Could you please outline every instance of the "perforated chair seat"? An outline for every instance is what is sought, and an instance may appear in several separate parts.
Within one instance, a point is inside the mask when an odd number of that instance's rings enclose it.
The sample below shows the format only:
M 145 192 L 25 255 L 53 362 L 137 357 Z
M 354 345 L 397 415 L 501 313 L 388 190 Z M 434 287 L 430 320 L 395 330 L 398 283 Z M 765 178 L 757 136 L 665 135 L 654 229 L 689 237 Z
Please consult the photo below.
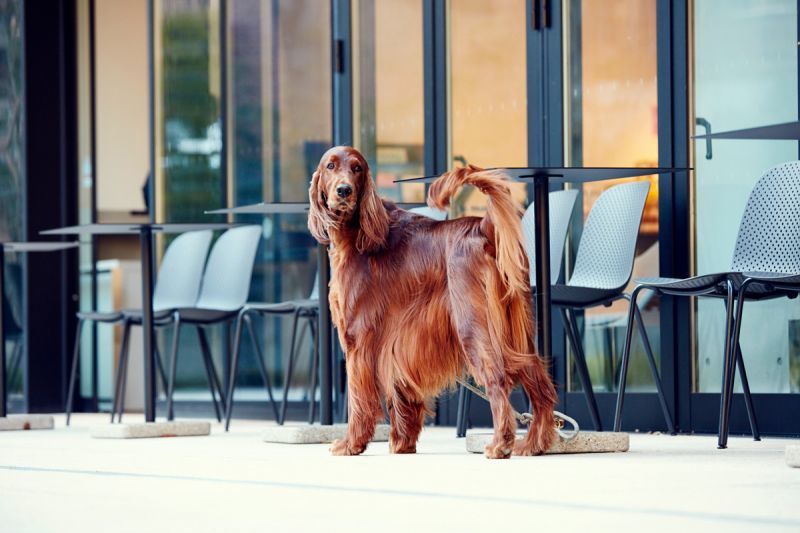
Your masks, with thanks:
M 551 300 L 553 305 L 561 307 L 567 307 L 579 309 L 601 305 L 622 298 L 622 293 L 620 289 L 603 289 L 588 287 L 584 287 L 560 284 L 551 285 Z
M 727 272 L 702 275 L 684 279 L 661 277 L 636 279 L 637 286 L 652 289 L 665 294 L 678 295 L 690 295 L 700 293 L 708 297 L 725 297 L 725 282 L 730 278 L 735 291 L 739 291 L 744 281 L 748 276 L 739 272 Z M 750 284 L 745 288 L 744 297 L 751 300 L 762 300 L 783 297 L 790 294 L 785 291 L 777 290 L 763 284 Z M 769 278 L 773 281 L 779 278 Z
M 791 274 L 776 272 L 746 272 L 742 274 L 746 278 L 750 278 L 759 283 L 776 284 L 783 286 L 800 286 L 800 274 Z
M 133 325 L 140 325 L 143 320 L 143 309 L 124 309 L 121 311 L 126 320 L 130 321 Z M 162 325 L 171 321 L 174 309 L 162 309 L 153 311 L 153 319 L 158 325 Z
M 182 308 L 175 311 L 179 313 L 181 322 L 185 324 L 211 324 L 235 319 L 241 309 L 227 310 L 196 308 Z
M 104 323 L 114 323 L 122 321 L 124 317 L 122 312 L 116 311 L 110 311 L 106 312 L 98 311 L 82 311 L 75 314 L 79 320 L 89 320 Z
M 315 298 L 299 299 L 273 303 L 250 303 L 245 306 L 245 311 L 252 311 L 267 314 L 283 314 L 292 313 L 296 311 L 305 312 L 316 312 L 319 307 L 319 300 Z

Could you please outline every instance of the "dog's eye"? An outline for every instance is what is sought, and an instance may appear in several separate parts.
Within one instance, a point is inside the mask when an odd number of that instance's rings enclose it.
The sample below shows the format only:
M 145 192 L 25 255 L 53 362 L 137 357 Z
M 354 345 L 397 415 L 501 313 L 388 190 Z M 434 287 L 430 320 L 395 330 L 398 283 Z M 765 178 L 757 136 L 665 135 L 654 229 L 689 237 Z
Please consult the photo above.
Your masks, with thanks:
M 332 163 L 328 163 L 327 168 L 328 169 L 334 169 L 334 163 L 330 162 Z
M 353 167 L 353 171 L 356 172 L 360 172 L 362 171 L 362 167 L 360 165 L 356 165 Z

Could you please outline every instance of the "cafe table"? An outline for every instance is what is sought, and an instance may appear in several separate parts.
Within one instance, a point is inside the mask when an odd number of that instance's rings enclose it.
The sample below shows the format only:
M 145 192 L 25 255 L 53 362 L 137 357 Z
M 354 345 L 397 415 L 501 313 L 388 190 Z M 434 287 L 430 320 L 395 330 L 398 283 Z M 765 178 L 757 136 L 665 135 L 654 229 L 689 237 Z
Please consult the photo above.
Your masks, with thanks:
M 222 223 L 118 223 L 112 224 L 97 223 L 71 226 L 41 231 L 41 235 L 75 235 L 79 236 L 100 235 L 138 235 L 140 244 L 141 282 L 143 318 L 142 325 L 143 332 L 144 372 L 144 414 L 146 423 L 155 422 L 156 390 L 155 385 L 153 307 L 154 269 L 153 268 L 153 234 L 171 234 L 202 230 L 220 230 L 229 228 L 233 225 Z
M 5 338 L 4 324 L 5 318 L 3 315 L 4 311 L 4 307 L 3 303 L 5 299 L 4 289 L 5 253 L 36 253 L 61 251 L 78 247 L 78 242 L 0 242 L 0 418 L 5 418 L 7 415 L 7 396 Z

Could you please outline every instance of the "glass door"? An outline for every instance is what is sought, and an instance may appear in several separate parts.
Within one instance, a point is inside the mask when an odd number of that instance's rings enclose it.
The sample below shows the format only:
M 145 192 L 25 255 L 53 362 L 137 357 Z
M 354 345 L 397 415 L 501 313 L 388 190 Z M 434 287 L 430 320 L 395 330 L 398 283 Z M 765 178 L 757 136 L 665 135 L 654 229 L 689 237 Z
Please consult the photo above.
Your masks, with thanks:
M 657 0 L 571 0 L 564 3 L 564 81 L 565 165 L 570 166 L 603 167 L 658 167 L 658 104 Z M 579 315 L 579 327 L 592 384 L 597 399 L 604 428 L 611 426 L 619 374 L 619 367 L 626 330 L 628 304 L 626 300 L 619 300 L 610 306 L 590 308 Z M 641 424 L 660 423 L 657 418 L 639 419 L 636 412 L 639 405 L 642 412 L 660 414 L 655 395 L 655 387 L 642 345 L 637 334 L 633 343 L 626 391 L 632 396 L 626 403 L 625 422 L 632 429 Z M 657 175 L 642 178 L 651 184 L 639 233 L 632 278 L 659 276 L 659 185 Z M 611 186 L 631 180 L 610 180 L 579 185 L 580 193 L 568 245 L 567 263 L 575 257 L 583 223 L 598 197 Z M 647 292 L 638 301 L 657 362 L 661 326 L 660 299 Z M 567 408 L 569 413 L 588 414 L 582 385 L 576 375 L 571 356 L 567 374 Z
M 796 0 L 774 0 L 767 2 L 756 0 L 704 0 L 695 2 L 691 9 L 693 20 L 693 127 L 695 134 L 726 131 L 798 120 L 798 6 Z M 792 141 L 757 140 L 699 140 L 692 143 L 694 162 L 694 260 L 697 273 L 725 271 L 730 268 L 740 219 L 751 189 L 766 169 L 784 162 L 798 160 L 798 142 Z M 800 301 L 777 299 L 746 304 L 742 325 L 741 346 L 757 415 L 768 410 L 797 408 L 800 389 Z M 696 336 L 693 382 L 692 425 L 700 431 L 716 431 L 716 409 L 721 383 L 725 312 L 721 301 L 702 299 L 696 303 L 694 325 Z M 732 432 L 745 432 L 749 429 L 740 396 L 733 401 Z M 783 426 L 768 427 L 769 422 L 763 415 L 760 420 L 762 431 L 783 433 L 800 431 L 788 428 L 785 421 L 773 421 Z M 742 391 L 737 377 L 735 392 Z

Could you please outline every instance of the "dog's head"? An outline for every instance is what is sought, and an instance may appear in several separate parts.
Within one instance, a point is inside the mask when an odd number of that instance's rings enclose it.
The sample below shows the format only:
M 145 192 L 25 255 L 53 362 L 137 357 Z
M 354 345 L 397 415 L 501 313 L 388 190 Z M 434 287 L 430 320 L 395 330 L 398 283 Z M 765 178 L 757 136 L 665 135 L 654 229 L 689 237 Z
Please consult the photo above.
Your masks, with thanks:
M 388 229 L 388 215 L 375 189 L 367 162 L 361 153 L 352 147 L 340 146 L 330 149 L 323 155 L 317 168 L 312 177 L 309 192 L 310 209 L 309 214 L 309 229 L 319 243 L 329 244 L 331 230 L 355 229 L 355 246 L 360 253 L 367 253 L 377 251 L 385 245 Z

